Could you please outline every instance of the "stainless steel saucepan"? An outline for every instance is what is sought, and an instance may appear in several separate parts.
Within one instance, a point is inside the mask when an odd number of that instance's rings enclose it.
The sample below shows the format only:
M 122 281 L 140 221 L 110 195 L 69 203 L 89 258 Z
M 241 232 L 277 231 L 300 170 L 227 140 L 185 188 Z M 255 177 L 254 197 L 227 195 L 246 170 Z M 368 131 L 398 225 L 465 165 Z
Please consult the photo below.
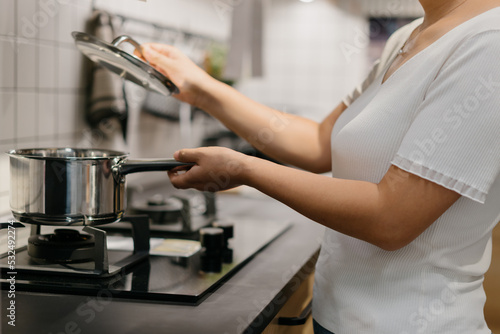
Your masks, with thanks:
M 192 164 L 178 162 L 173 159 L 155 160 L 129 160 L 126 153 L 108 150 L 63 148 L 36 148 L 30 149 L 11 150 L 8 154 L 10 158 L 10 204 L 12 213 L 18 221 L 32 224 L 47 225 L 99 225 L 119 221 L 123 215 L 125 208 L 125 174 L 150 171 L 165 171 L 181 166 L 191 166 Z

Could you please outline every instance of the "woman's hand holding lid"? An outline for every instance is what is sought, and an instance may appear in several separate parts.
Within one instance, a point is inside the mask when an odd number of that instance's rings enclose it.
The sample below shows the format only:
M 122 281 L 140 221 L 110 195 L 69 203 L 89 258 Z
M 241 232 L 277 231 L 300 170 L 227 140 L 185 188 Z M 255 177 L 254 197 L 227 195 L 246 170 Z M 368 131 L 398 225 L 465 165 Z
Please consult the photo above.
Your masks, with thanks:
M 181 93 L 173 95 L 177 98 L 182 101 L 201 108 L 205 94 L 208 90 L 211 83 L 215 80 L 178 49 L 169 45 L 153 43 L 146 43 L 141 46 L 143 57 L 152 66 L 171 80 L 179 89 Z M 135 55 L 140 56 L 136 50 Z

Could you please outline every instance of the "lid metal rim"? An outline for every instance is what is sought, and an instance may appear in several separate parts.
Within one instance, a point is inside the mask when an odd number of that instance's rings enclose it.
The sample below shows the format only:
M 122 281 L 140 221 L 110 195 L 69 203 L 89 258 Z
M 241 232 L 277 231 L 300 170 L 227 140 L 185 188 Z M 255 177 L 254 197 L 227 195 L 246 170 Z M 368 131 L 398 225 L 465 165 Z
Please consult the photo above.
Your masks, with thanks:
M 169 79 L 153 67 L 139 58 L 129 53 L 124 51 L 113 45 L 105 42 L 89 34 L 75 31 L 71 33 L 75 40 L 75 43 L 92 43 L 96 45 L 107 49 L 112 52 L 117 54 L 130 62 L 135 66 L 138 67 L 162 83 L 168 89 L 171 94 L 178 94 L 179 90 L 177 86 Z

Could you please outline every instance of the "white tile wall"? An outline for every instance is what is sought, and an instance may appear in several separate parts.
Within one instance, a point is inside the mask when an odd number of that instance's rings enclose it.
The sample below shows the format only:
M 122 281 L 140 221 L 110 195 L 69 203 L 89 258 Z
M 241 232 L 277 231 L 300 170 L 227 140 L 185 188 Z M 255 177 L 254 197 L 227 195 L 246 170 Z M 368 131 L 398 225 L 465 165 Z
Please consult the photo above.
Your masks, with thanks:
M 83 112 L 84 98 L 84 90 L 81 71 L 82 57 L 75 47 L 71 35 L 72 31 L 84 31 L 86 22 L 91 15 L 93 3 L 99 8 L 115 13 L 133 17 L 189 31 L 202 33 L 223 40 L 227 38 L 230 22 L 228 18 L 219 17 L 211 1 L 199 0 L 149 0 L 147 3 L 135 0 L 88 0 L 66 1 L 38 0 L 0 0 L 0 215 L 8 213 L 9 183 L 8 158 L 3 152 L 13 148 L 30 147 L 76 146 L 85 144 L 84 138 L 86 132 Z M 154 38 L 153 31 L 142 31 L 148 38 L 140 38 L 145 42 Z
M 41 41 L 49 41 L 54 42 L 58 41 L 57 34 L 57 28 L 59 25 L 57 17 L 60 16 L 61 6 L 56 5 L 56 2 L 46 1 L 41 1 L 38 6 L 39 14 L 42 18 L 39 22 L 38 27 L 38 36 Z
M 1 120 L 0 127 L 0 142 L 5 141 L 9 141 L 10 139 L 15 137 L 15 130 L 14 126 L 15 122 L 14 118 L 15 114 L 14 112 L 15 108 L 16 97 L 14 93 L 6 92 L 0 92 L 0 116 Z
M 3 211 L 7 212 L 7 211 L 9 207 L 9 197 L 7 196 L 3 196 L 1 197 L 0 198 L 0 207 Z
M 15 18 L 16 18 L 17 24 L 16 36 L 22 38 L 31 40 L 38 37 L 38 21 L 34 21 L 39 17 L 37 9 L 37 1 L 29 0 L 16 0 L 16 8 L 17 12 L 13 13 Z
M 36 40 L 29 39 L 18 40 L 17 49 L 17 55 L 16 53 L 17 61 L 17 88 L 37 88 L 37 71 L 36 66 L 38 55 L 38 45 L 36 44 Z
M 8 88 L 13 87 L 14 83 L 15 53 L 15 48 L 13 43 L 11 39 L 4 37 L 4 40 L 0 39 L 0 88 Z
M 46 138 L 50 138 L 55 133 L 57 133 L 57 129 L 55 121 L 57 115 L 56 110 L 57 112 L 56 106 L 58 95 L 53 93 L 40 93 L 38 97 L 38 109 L 39 115 L 42 115 L 44 117 L 39 117 L 37 124 L 37 129 L 40 139 Z
M 238 88 L 251 97 L 269 105 L 314 119 L 320 120 L 336 106 L 344 96 L 348 92 L 359 82 L 368 70 L 365 57 L 366 50 L 362 49 L 357 57 L 346 59 L 341 50 L 341 43 L 352 43 L 357 30 L 368 31 L 367 21 L 341 8 L 334 2 L 327 0 L 317 0 L 311 3 L 285 0 L 269 0 L 267 4 L 264 21 L 264 54 L 265 76 L 261 78 L 246 79 L 238 83 Z
M 81 55 L 77 49 L 73 45 L 72 43 L 67 46 L 58 48 L 58 65 L 57 63 L 58 82 L 57 86 L 61 89 L 79 89 L 81 85 L 81 75 L 80 77 L 81 65 L 83 60 Z
M 38 95 L 32 92 L 28 93 L 22 92 L 17 92 L 17 114 L 16 120 L 17 138 L 20 139 L 34 138 L 38 137 L 37 125 L 38 115 L 37 101 Z
M 78 110 L 78 104 L 77 106 L 78 97 L 74 94 L 58 94 L 58 102 L 57 129 L 57 133 L 62 134 L 69 134 L 74 133 L 78 126 L 77 121 L 77 116 L 75 110 Z
M 57 64 L 57 58 L 56 57 L 58 49 L 57 45 L 47 44 L 42 44 L 42 42 L 39 46 L 38 55 L 38 86 L 42 89 L 47 89 L 54 90 L 57 86 L 57 72 L 54 70 Z
M 4 154 L 0 159 L 0 175 L 5 175 L 9 174 L 9 170 L 8 161 L 7 157 Z M 0 186 L 0 194 L 4 194 L 9 191 L 9 184 L 8 179 L 2 178 L 1 177 Z
M 3 152 L 15 148 L 34 146 L 53 146 L 61 142 L 73 144 L 81 131 L 83 122 L 76 124 L 82 111 L 77 107 L 82 101 L 80 97 L 84 89 L 80 80 L 80 60 L 70 35 L 71 31 L 84 29 L 82 18 L 91 15 L 91 0 L 65 1 L 23 0 L 0 0 L 0 166 L 0 215 L 8 212 L 8 201 L 9 181 L 8 158 Z M 60 100 L 65 100 L 67 114 L 59 118 Z M 65 75 L 57 75 L 61 72 L 59 62 L 62 57 Z
M 70 44 L 73 42 L 72 35 L 71 37 L 71 32 L 75 30 L 83 30 L 83 27 L 76 26 L 76 13 L 77 7 L 73 4 L 74 1 L 70 1 L 68 6 L 61 6 L 60 10 L 57 16 L 58 18 L 58 27 L 65 27 L 65 29 L 57 29 L 57 40 L 63 42 Z
M 14 19 L 14 15 L 12 15 L 15 9 L 15 0 L 2 0 L 2 9 L 0 12 L 0 34 L 5 35 L 9 34 L 14 32 L 14 26 L 15 22 Z
M 9 174 L 8 157 L 3 153 L 0 157 L 0 212 L 4 213 L 9 211 L 9 198 L 8 194 L 10 185 L 8 176 Z M 2 145 L 0 145 L 0 148 L 2 148 Z

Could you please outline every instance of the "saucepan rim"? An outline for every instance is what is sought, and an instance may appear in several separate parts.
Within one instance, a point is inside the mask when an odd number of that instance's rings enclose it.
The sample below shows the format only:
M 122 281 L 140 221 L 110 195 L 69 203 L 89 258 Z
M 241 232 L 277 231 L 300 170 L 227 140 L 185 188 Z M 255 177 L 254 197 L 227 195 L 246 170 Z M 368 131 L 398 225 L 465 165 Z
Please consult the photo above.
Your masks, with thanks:
M 23 157 L 33 159 L 48 160 L 46 159 L 55 160 L 99 160 L 120 159 L 127 158 L 129 154 L 124 152 L 103 149 L 87 148 L 71 148 L 67 147 L 59 148 L 51 147 L 53 148 L 33 148 L 13 149 L 6 152 L 9 156 L 18 157 Z

